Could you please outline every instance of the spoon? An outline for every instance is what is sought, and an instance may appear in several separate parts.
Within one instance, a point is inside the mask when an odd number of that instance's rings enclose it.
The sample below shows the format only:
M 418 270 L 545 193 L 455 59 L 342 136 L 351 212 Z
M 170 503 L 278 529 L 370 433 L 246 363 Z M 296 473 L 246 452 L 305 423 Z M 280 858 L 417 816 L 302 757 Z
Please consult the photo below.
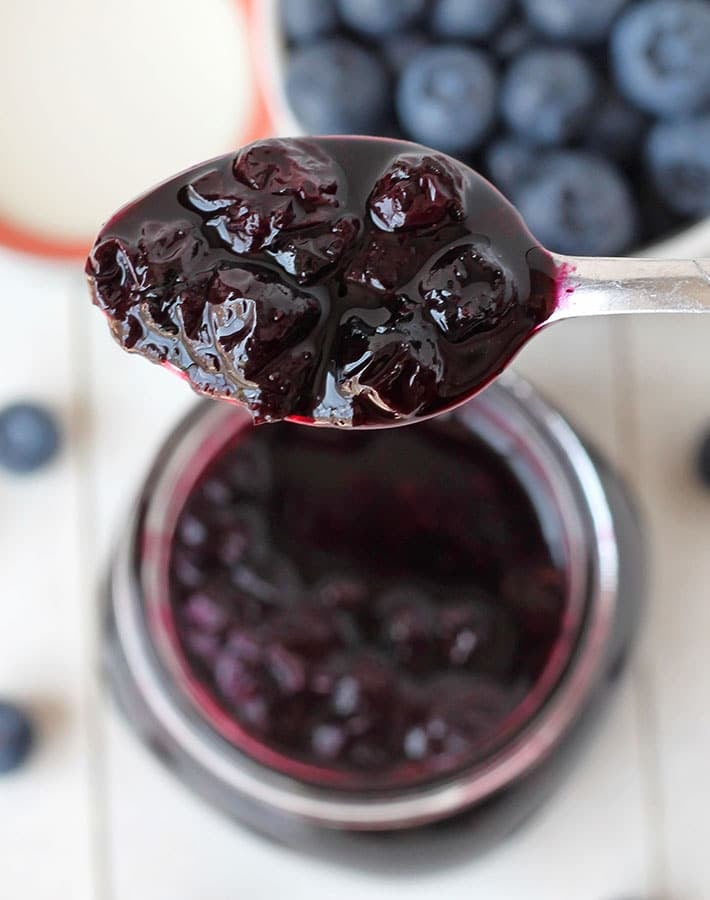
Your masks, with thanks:
M 455 407 L 488 385 L 539 330 L 564 319 L 631 312 L 696 312 L 710 309 L 710 260 L 671 260 L 575 258 L 549 253 L 532 236 L 514 207 L 483 177 L 456 160 L 419 145 L 388 139 L 352 137 L 266 139 L 181 173 L 124 207 L 102 228 L 86 266 L 91 292 L 121 346 L 181 373 L 198 392 L 247 405 L 257 422 L 287 419 L 301 423 L 345 427 L 388 427 L 430 417 Z

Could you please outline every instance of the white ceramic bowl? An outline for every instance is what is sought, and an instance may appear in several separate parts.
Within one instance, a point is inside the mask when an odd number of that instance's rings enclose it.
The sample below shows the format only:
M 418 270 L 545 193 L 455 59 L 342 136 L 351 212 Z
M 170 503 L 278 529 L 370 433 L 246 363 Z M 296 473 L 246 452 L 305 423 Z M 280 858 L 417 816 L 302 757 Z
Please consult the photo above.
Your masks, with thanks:
M 254 6 L 255 45 L 261 50 L 256 56 L 266 102 L 277 133 L 282 136 L 304 135 L 305 131 L 295 116 L 288 102 L 285 91 L 285 76 L 286 44 L 281 27 L 277 0 L 259 0 Z M 636 255 L 650 257 L 683 258 L 705 257 L 710 256 L 710 218 L 684 229 L 670 237 L 637 251 Z

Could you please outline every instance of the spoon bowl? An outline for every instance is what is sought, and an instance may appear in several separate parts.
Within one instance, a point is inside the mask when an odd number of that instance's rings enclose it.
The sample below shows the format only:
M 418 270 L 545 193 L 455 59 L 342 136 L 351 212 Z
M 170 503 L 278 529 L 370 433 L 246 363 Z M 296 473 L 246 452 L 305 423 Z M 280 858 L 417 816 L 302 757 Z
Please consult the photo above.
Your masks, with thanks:
M 425 147 L 397 140 L 358 136 L 265 140 L 180 173 L 123 208 L 101 230 L 86 266 L 94 301 L 106 315 L 114 336 L 125 348 L 181 373 L 198 392 L 246 405 L 258 423 L 284 419 L 303 424 L 350 428 L 389 427 L 428 418 L 458 406 L 493 381 L 540 328 L 569 317 L 638 311 L 693 311 L 710 306 L 710 262 L 580 259 L 551 254 L 534 239 L 516 209 L 487 180 L 458 161 Z

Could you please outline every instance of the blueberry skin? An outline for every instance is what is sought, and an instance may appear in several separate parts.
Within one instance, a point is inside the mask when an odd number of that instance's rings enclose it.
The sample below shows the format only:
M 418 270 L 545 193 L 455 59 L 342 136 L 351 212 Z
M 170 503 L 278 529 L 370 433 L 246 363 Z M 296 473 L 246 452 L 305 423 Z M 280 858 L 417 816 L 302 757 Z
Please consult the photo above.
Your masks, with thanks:
M 54 417 L 48 410 L 31 403 L 17 403 L 0 410 L 0 465 L 13 472 L 24 474 L 33 472 L 41 468 L 51 461 L 57 453 L 60 443 L 60 433 Z
M 630 101 L 649 113 L 672 118 L 683 117 L 700 110 L 710 102 L 710 5 L 702 0 L 648 0 L 629 9 L 618 22 L 613 32 L 610 47 L 610 60 L 618 87 Z
M 307 131 L 317 134 L 377 134 L 386 122 L 390 89 L 389 75 L 384 65 L 375 55 L 346 39 L 336 38 L 309 44 L 296 50 L 289 59 L 286 76 L 286 93 L 294 114 Z
M 33 730 L 31 722 L 25 713 L 13 704 L 0 702 L 0 775 L 8 774 L 18 769 L 22 766 L 29 754 L 33 743 Z
M 523 7 L 531 24 L 544 36 L 557 40 L 583 44 L 599 42 L 607 36 L 615 19 L 630 0 L 522 0 Z
M 303 43 L 332 33 L 337 30 L 339 22 L 334 0 L 281 0 L 280 5 L 281 22 L 288 38 L 295 43 Z
M 656 189 L 670 209 L 682 215 L 696 217 L 710 216 L 710 114 L 702 117 L 675 122 L 659 123 L 649 133 L 646 148 L 647 165 Z
M 423 17 L 428 0 L 337 0 L 338 9 L 345 24 L 356 32 L 369 38 L 382 39 L 398 31 L 412 26 Z
M 537 155 L 535 149 L 513 137 L 502 137 L 492 142 L 487 148 L 485 154 L 486 175 L 497 188 L 510 197 L 514 195 L 525 180 L 533 174 L 536 165 Z
M 438 0 L 431 15 L 431 28 L 437 36 L 447 39 L 479 40 L 489 38 L 497 31 L 510 15 L 513 5 L 512 0 Z
M 469 152 L 479 145 L 492 127 L 497 111 L 497 78 L 493 67 L 484 51 L 452 45 L 441 45 L 424 50 L 404 68 L 397 85 L 395 101 L 400 124 L 410 138 L 421 143 L 452 154 Z
M 542 244 L 553 252 L 573 255 L 612 256 L 622 253 L 632 245 L 637 237 L 638 215 L 630 189 L 624 178 L 615 166 L 600 156 L 580 151 L 553 151 L 539 162 L 533 178 L 524 182 L 512 198 L 531 231 Z
M 501 109 L 504 120 L 512 130 L 525 139 L 542 146 L 560 145 L 579 134 L 593 109 L 598 95 L 598 79 L 590 63 L 577 51 L 558 48 L 543 48 L 527 51 L 511 65 L 504 79 L 501 91 Z

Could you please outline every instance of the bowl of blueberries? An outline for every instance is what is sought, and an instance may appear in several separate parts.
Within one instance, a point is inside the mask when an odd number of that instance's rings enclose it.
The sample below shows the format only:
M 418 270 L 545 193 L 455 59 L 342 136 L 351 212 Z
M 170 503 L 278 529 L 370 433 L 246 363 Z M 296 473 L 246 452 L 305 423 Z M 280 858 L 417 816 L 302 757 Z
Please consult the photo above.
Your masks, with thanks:
M 397 136 L 440 149 L 482 172 L 515 204 L 538 239 L 554 251 L 575 255 L 609 256 L 636 253 L 694 255 L 710 246 L 710 4 L 703 0 L 270 0 L 258 5 L 259 28 L 272 115 L 282 133 L 343 133 Z

